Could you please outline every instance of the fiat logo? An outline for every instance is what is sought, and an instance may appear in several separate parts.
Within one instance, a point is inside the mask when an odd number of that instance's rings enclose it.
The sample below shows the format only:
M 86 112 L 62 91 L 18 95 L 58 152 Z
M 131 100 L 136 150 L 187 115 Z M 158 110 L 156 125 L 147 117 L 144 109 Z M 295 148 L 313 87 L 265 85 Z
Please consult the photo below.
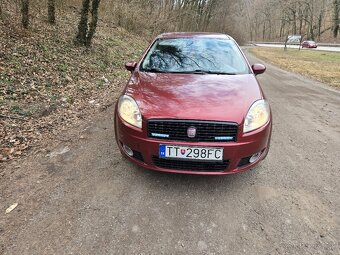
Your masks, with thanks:
M 194 127 L 189 127 L 187 130 L 187 136 L 190 138 L 194 138 L 196 135 L 196 128 Z

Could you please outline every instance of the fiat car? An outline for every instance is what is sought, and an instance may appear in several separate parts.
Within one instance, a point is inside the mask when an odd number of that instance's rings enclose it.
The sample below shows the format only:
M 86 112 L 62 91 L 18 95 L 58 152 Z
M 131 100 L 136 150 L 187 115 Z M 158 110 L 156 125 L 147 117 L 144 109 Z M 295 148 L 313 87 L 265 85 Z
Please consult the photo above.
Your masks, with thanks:
M 272 126 L 272 118 L 269 104 L 265 97 L 256 77 L 265 71 L 265 66 L 261 64 L 250 65 L 241 49 L 232 37 L 224 34 L 206 33 L 168 33 L 158 36 L 149 46 L 139 62 L 128 62 L 125 67 L 131 72 L 131 76 L 121 94 L 115 107 L 115 137 L 121 153 L 134 163 L 142 167 L 158 171 L 192 174 L 217 175 L 231 174 L 243 171 L 252 167 L 265 158 L 269 150 Z

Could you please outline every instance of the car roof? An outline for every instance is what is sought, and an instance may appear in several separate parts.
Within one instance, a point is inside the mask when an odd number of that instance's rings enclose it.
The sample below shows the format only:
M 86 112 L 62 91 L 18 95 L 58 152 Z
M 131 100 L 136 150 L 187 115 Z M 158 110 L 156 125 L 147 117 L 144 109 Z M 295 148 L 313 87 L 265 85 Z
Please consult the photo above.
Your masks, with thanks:
M 233 38 L 228 35 L 220 33 L 201 32 L 173 32 L 169 33 L 164 33 L 157 36 L 157 39 L 166 39 L 185 38 L 209 38 L 224 39 L 233 40 L 231 39 Z

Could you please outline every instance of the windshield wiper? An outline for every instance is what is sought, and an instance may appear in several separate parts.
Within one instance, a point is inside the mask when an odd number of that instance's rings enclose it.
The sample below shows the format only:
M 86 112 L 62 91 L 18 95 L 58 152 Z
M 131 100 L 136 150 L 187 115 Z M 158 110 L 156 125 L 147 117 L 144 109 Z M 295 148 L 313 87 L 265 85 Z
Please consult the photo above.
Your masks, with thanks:
M 199 70 L 188 71 L 190 72 L 186 72 L 184 73 L 201 74 L 210 74 L 225 75 L 236 75 L 236 73 L 222 72 L 217 71 L 203 70 L 197 69 Z
M 143 69 L 141 70 L 147 72 L 160 73 L 166 73 L 166 71 L 163 71 L 159 69 L 153 68 L 149 68 L 151 69 Z
M 199 69 L 191 71 L 165 71 L 155 68 L 151 68 L 147 69 L 142 69 L 141 71 L 157 73 L 171 73 L 194 74 L 209 74 L 226 75 L 236 75 L 236 73 L 232 73 L 224 72 L 215 71 L 203 70 Z

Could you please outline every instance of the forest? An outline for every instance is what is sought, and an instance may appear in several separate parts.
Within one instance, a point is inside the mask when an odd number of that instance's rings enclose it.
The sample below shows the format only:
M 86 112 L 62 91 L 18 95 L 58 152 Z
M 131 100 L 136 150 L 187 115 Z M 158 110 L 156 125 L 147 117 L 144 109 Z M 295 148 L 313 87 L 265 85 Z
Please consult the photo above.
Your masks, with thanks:
M 257 41 L 284 41 L 289 34 L 300 34 L 303 38 L 327 42 L 339 42 L 340 0 L 101 0 L 62 0 L 58 1 L 54 0 L 39 1 L 35 0 L 0 0 L 0 13 L 1 19 L 9 19 L 13 22 L 21 21 L 23 26 L 28 28 L 30 23 L 34 24 L 38 18 L 47 13 L 50 23 L 54 23 L 63 18 L 64 13 L 71 10 L 77 13 L 83 25 L 83 29 L 89 27 L 89 36 L 93 37 L 98 17 L 100 22 L 104 22 L 114 27 L 122 27 L 131 32 L 151 38 L 160 33 L 171 31 L 211 31 L 231 34 L 238 42 Z M 93 20 L 87 22 L 85 12 L 92 15 Z M 15 9 L 15 15 L 9 15 L 8 9 Z M 82 13 L 80 10 L 82 5 Z

